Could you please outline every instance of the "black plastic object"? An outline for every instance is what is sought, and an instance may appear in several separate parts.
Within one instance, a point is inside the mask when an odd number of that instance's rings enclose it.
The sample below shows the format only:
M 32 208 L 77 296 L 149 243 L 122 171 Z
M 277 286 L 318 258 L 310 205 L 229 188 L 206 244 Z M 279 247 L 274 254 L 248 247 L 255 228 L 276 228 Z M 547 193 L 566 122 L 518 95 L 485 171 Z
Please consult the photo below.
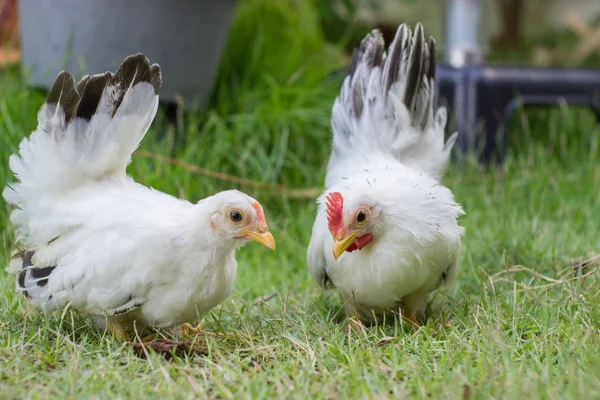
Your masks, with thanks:
M 474 152 L 479 155 L 480 162 L 486 165 L 502 163 L 506 153 L 507 134 L 506 127 L 511 115 L 519 105 L 557 105 L 563 102 L 569 105 L 589 106 L 593 111 L 600 122 L 600 70 L 477 65 L 472 65 L 461 68 L 439 66 L 436 71 L 437 101 L 449 107 L 449 116 L 459 134 L 457 144 L 458 150 L 463 154 Z

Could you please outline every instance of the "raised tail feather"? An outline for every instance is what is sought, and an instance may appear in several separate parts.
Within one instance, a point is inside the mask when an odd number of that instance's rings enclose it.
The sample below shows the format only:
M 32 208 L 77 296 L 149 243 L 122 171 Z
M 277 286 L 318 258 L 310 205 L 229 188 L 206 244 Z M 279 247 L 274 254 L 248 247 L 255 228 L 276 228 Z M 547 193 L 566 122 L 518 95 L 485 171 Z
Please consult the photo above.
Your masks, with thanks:
M 157 64 L 151 65 L 142 53 L 126 57 L 115 74 L 108 72 L 91 76 L 84 76 L 76 86 L 73 77 L 66 71 L 59 73 L 38 116 L 38 127 L 29 137 L 22 140 L 18 153 L 11 156 L 9 166 L 19 181 L 4 191 L 4 196 L 9 203 L 19 205 L 30 198 L 78 186 L 89 180 L 100 180 L 125 175 L 125 168 L 130 161 L 131 155 L 140 143 L 156 113 L 158 105 L 158 94 L 162 81 L 160 68 Z
M 378 30 L 374 30 L 363 39 L 360 46 L 354 53 L 348 72 L 332 110 L 333 150 L 330 165 L 355 153 L 376 150 L 390 153 L 401 162 L 436 176 L 442 171 L 448 160 L 450 152 L 456 139 L 456 133 L 444 142 L 444 131 L 446 124 L 446 109 L 440 108 L 434 112 L 436 57 L 434 39 L 425 40 L 422 24 L 417 24 L 413 33 L 405 23 L 398 28 L 395 37 L 386 54 L 383 36 Z
M 28 296 L 42 302 L 49 301 L 46 285 L 48 277 L 54 269 L 53 265 L 33 265 L 37 250 L 51 244 L 56 226 L 40 223 L 47 220 L 48 214 L 65 193 L 84 184 L 108 179 L 115 180 L 126 178 L 125 168 L 156 115 L 158 104 L 158 93 L 162 83 L 160 68 L 157 64 L 151 65 L 143 54 L 126 57 L 115 74 L 109 72 L 83 77 L 76 86 L 72 75 L 65 71 L 59 73 L 38 115 L 37 129 L 21 141 L 18 153 L 11 156 L 9 163 L 17 181 L 6 187 L 2 195 L 9 204 L 15 207 L 11 214 L 11 220 L 16 229 L 20 248 L 14 254 L 8 270 L 19 275 L 16 286 Z

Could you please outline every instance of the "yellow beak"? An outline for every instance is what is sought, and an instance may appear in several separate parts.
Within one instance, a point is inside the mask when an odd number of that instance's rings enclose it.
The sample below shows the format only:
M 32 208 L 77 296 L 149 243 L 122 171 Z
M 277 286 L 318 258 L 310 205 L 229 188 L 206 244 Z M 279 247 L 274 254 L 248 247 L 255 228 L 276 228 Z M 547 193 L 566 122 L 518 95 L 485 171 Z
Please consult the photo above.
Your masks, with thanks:
M 337 260 L 355 240 L 360 234 L 358 231 L 347 236 L 336 237 L 333 246 L 333 251 L 334 259 Z
M 253 240 L 273 250 L 275 249 L 275 241 L 273 235 L 268 231 L 261 233 L 252 230 L 248 230 L 244 229 L 239 232 L 244 236 L 245 239 Z

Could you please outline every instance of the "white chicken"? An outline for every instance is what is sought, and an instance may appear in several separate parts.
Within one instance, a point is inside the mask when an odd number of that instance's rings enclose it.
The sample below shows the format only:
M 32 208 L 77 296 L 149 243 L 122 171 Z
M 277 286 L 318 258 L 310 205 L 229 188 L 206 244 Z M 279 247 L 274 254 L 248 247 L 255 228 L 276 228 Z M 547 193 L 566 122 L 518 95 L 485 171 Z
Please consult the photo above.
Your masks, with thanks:
M 333 144 L 325 181 L 326 192 L 318 199 L 319 205 L 307 254 L 308 269 L 320 284 L 334 286 L 340 292 L 348 317 L 358 318 L 360 322 L 375 323 L 398 314 L 416 323 L 424 311 L 431 291 L 454 282 L 458 273 L 463 229 L 456 220 L 464 211 L 455 201 L 450 190 L 442 185 L 438 179 L 447 163 L 456 137 L 456 133 L 445 142 L 446 110 L 441 108 L 434 112 L 435 45 L 433 38 L 426 43 L 422 26 L 418 23 L 413 34 L 408 26 L 402 24 L 386 54 L 382 34 L 376 30 L 367 35 L 354 55 L 340 93 L 333 106 L 332 117 Z
M 11 214 L 11 220 L 16 229 L 18 246 L 8 270 L 18 275 L 17 286 L 33 306 L 47 312 L 64 309 L 68 305 L 73 309 L 92 316 L 97 326 L 125 339 L 135 329 L 170 327 L 182 324 L 193 330 L 188 323 L 224 301 L 232 291 L 237 271 L 235 251 L 248 240 L 254 240 L 272 249 L 275 245 L 260 204 L 250 196 L 235 190 L 221 192 L 193 204 L 136 183 L 126 173 L 126 167 L 157 113 L 159 99 L 158 92 L 162 82 L 160 66 L 151 64 L 143 54 L 126 57 L 117 72 L 83 77 L 76 87 L 73 77 L 65 70 L 58 75 L 38 116 L 38 128 L 20 143 L 19 152 L 10 157 L 10 167 L 18 181 L 4 189 L 4 198 L 15 207 Z

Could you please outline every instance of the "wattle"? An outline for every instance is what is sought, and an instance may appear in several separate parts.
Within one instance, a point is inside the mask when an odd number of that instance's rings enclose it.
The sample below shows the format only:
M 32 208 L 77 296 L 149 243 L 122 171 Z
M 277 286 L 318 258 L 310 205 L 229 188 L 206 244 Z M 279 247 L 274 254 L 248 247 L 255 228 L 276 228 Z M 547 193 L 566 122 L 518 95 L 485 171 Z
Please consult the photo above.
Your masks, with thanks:
M 360 250 L 370 243 L 373 239 L 373 235 L 369 233 L 369 234 L 364 235 L 357 238 L 355 242 L 350 245 L 346 250 L 346 252 L 351 252 L 355 250 Z

